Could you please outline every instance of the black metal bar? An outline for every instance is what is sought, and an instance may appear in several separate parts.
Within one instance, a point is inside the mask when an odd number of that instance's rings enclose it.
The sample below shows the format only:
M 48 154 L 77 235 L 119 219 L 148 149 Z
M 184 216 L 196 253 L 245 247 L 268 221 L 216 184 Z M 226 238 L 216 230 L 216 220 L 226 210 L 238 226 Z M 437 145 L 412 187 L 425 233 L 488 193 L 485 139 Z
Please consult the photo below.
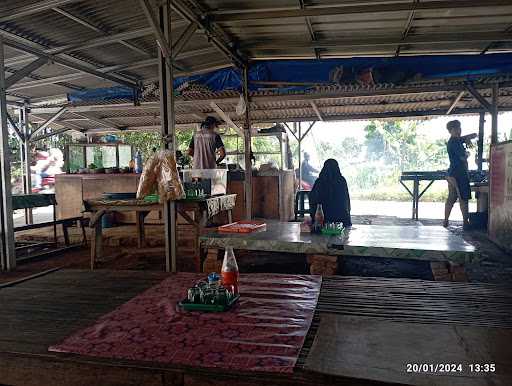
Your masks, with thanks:
M 420 200 L 423 195 L 430 187 L 435 181 L 436 180 L 431 180 L 425 188 L 421 192 L 418 197 L 418 204 L 419 202 L 419 198 Z
M 56 212 L 56 208 L 55 204 L 52 205 L 53 209 L 53 233 L 54 243 L 57 244 L 57 223 Z
M 483 167 L 483 151 L 485 124 L 485 112 L 480 112 L 479 123 L 478 141 L 477 148 L 477 163 L 478 171 L 482 171 Z
M 488 112 L 492 112 L 492 106 L 479 92 L 471 83 L 465 83 L 466 88 L 479 102 Z
M 412 197 L 414 197 L 413 193 L 411 191 L 407 186 L 401 179 L 400 181 L 399 181 L 402 186 L 404 186 L 404 187 L 411 196 Z
M 10 165 L 10 151 L 8 143 L 7 106 L 5 82 L 4 51 L 4 43 L 3 38 L 0 34 L 0 155 L 1 153 L 0 161 L 0 265 L 2 270 L 13 270 L 16 266 L 13 223 L 12 212 L 12 193 Z
M 49 59 L 45 57 L 40 57 L 35 60 L 24 67 L 17 71 L 12 75 L 6 79 L 5 84 L 6 82 L 6 88 L 8 89 L 16 83 L 22 79 L 30 75 L 34 71 L 41 67 L 47 63 L 48 63 Z
M 415 179 L 417 180 L 412 181 L 414 182 L 413 189 L 413 218 L 414 220 L 418 220 L 418 216 L 419 190 L 419 180 Z
M 499 90 L 499 86 L 498 84 L 494 84 L 492 90 L 492 100 L 491 109 L 492 119 L 491 140 L 491 144 L 496 144 L 498 141 L 498 106 Z
M 11 125 L 17 136 L 20 141 L 22 141 L 24 140 L 24 136 L 22 132 L 19 129 L 17 125 L 14 121 L 9 113 L 7 111 L 7 119 L 8 121 Z

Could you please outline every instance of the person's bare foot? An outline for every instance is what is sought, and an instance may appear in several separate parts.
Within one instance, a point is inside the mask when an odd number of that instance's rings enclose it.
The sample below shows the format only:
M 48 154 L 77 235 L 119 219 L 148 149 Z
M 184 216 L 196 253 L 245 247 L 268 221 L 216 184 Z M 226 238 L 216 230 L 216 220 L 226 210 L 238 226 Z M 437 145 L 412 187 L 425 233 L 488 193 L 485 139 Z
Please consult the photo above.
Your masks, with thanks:
M 449 224 L 449 221 L 448 220 L 444 220 L 443 225 L 443 227 L 448 228 Z

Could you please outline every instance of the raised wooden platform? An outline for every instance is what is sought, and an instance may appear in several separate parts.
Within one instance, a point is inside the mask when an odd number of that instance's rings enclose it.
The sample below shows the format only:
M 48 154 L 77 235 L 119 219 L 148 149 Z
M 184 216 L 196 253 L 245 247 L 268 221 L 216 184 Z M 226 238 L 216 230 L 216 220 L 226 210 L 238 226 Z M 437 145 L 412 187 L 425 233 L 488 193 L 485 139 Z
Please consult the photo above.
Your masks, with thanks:
M 243 385 L 390 385 L 399 382 L 412 385 L 498 385 L 509 386 L 512 382 L 512 345 L 510 340 L 512 328 L 512 289 L 497 286 L 460 283 L 440 283 L 415 280 L 339 277 L 324 279 L 317 316 L 293 376 L 269 374 L 240 374 L 139 362 L 110 360 L 47 352 L 48 347 L 61 341 L 72 333 L 91 324 L 98 318 L 165 278 L 167 274 L 159 272 L 62 270 L 0 289 L 0 384 L 15 386 L 110 385 Z M 414 377 L 404 371 L 404 343 L 413 332 L 416 341 L 428 342 L 430 356 L 422 355 L 422 351 L 411 348 L 409 361 L 414 362 L 429 360 L 441 363 L 446 360 L 476 363 L 495 363 L 497 373 L 471 374 L 466 371 L 462 374 L 425 375 Z M 337 348 L 332 346 L 322 348 L 324 340 L 314 338 L 316 329 L 323 337 L 324 326 L 334 318 L 342 328 L 334 335 L 340 341 Z M 346 331 L 356 331 L 365 345 L 343 343 Z M 332 363 L 358 363 L 348 368 L 327 366 L 323 368 L 316 365 L 326 359 Z M 379 370 L 383 355 L 386 359 L 386 371 Z M 373 336 L 380 336 L 377 342 Z

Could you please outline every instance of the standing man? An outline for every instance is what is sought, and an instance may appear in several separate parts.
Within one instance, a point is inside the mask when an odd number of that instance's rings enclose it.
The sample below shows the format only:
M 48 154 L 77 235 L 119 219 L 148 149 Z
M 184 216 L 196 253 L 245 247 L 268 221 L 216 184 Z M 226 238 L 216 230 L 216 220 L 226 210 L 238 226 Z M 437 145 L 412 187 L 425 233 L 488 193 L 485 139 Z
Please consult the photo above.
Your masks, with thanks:
M 471 197 L 467 158 L 468 154 L 464 145 L 472 146 L 471 139 L 475 138 L 478 134 L 470 134 L 465 136 L 461 136 L 461 125 L 459 120 L 454 120 L 447 123 L 447 129 L 450 134 L 450 138 L 447 144 L 447 149 L 450 162 L 450 166 L 447 173 L 448 188 L 449 194 L 445 206 L 445 217 L 443 226 L 448 228 L 449 222 L 449 217 L 454 204 L 458 198 L 463 220 L 463 229 L 468 230 L 469 226 L 468 201 Z
M 315 184 L 316 176 L 313 174 L 318 172 L 319 171 L 309 164 L 310 156 L 306 151 L 304 154 L 304 159 L 302 162 L 302 180 L 313 187 L 314 182 Z
M 226 156 L 224 145 L 220 135 L 215 132 L 220 122 L 214 116 L 208 116 L 202 124 L 199 132 L 195 133 L 189 145 L 188 154 L 189 156 L 193 157 L 193 169 L 215 169 L 222 161 Z M 219 157 L 217 159 L 217 152 Z

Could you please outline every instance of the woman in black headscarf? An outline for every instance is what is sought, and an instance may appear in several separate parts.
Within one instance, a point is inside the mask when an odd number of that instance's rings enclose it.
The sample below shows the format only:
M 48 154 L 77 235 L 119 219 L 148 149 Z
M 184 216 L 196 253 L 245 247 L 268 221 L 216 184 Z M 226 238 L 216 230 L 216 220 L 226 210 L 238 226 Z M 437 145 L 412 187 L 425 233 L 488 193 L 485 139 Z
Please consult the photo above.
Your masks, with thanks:
M 348 227 L 352 226 L 350 212 L 351 208 L 350 203 L 350 198 L 347 183 L 345 179 L 341 174 L 337 160 L 329 159 L 325 162 L 317 180 L 316 180 L 312 189 L 309 195 L 310 210 L 313 220 L 317 208 L 317 204 L 322 204 L 322 208 L 324 213 L 325 222 L 343 222 L 344 227 Z

